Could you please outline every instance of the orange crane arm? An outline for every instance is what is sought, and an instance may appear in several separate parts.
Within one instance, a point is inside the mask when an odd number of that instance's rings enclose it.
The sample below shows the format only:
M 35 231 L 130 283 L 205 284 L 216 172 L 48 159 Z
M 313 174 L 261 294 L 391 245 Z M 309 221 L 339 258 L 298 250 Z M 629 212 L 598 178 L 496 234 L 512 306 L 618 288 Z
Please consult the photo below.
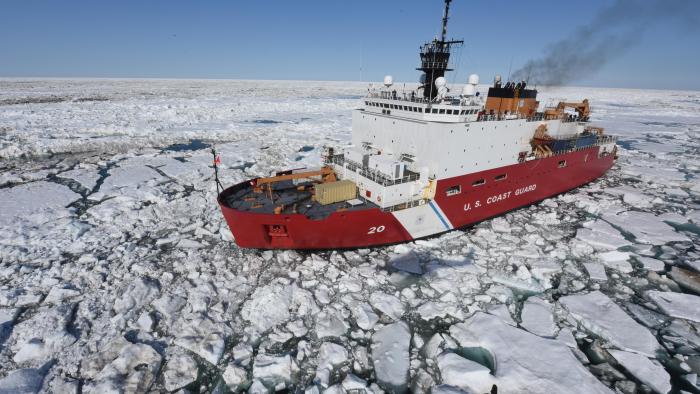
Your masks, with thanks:
M 315 171 L 302 172 L 273 176 L 271 177 L 259 178 L 253 181 L 253 185 L 256 191 L 260 192 L 263 185 L 276 183 L 288 180 L 307 178 L 318 176 L 322 177 L 323 182 L 328 182 L 333 181 L 336 179 L 334 170 L 329 167 L 324 167 L 319 170 Z

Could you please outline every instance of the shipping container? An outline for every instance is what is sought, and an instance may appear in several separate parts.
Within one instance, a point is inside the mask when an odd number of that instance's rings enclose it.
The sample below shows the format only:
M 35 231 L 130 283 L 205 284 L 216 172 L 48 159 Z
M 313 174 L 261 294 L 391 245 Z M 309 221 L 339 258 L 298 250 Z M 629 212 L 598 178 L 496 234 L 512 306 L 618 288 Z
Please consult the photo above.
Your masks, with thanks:
M 354 182 L 349 180 L 343 180 L 341 181 L 331 182 L 319 184 L 315 186 L 315 198 L 320 204 L 325 205 L 348 200 L 355 199 L 357 195 L 357 188 Z

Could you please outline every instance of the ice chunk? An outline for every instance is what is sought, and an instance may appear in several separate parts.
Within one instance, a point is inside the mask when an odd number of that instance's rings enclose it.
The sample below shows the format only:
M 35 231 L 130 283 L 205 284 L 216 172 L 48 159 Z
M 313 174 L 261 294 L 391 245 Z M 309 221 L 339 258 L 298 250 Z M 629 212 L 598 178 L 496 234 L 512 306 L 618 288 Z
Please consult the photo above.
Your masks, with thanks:
M 623 273 L 630 273 L 634 270 L 628 260 L 630 256 L 629 253 L 623 252 L 614 251 L 610 251 L 598 255 L 599 259 L 608 267 L 619 271 Z
M 87 386 L 86 392 L 91 393 L 95 393 L 118 392 L 122 391 L 129 392 L 147 392 L 151 388 L 161 364 L 162 358 L 153 348 L 145 344 L 129 344 L 122 348 L 117 358 L 103 368 L 96 378 L 94 382 Z
M 15 393 L 20 394 L 39 393 L 42 387 L 44 378 L 44 373 L 39 369 L 28 368 L 24 369 L 19 369 L 9 372 L 4 378 L 0 379 L 0 393 L 14 394 Z
M 409 362 L 409 349 L 411 338 L 411 333 L 408 326 L 405 322 L 401 321 L 383 327 L 377 330 L 372 337 L 371 354 L 377 381 L 381 387 L 388 391 L 401 392 L 406 390 L 408 382 Z
M 51 288 L 51 289 L 45 298 L 44 297 L 43 303 L 48 304 L 57 304 L 67 299 L 75 297 L 80 295 L 80 292 L 76 290 L 70 289 L 55 286 Z
M 124 314 L 127 318 L 137 313 L 139 309 L 153 300 L 159 293 L 159 285 L 157 281 L 151 279 L 138 277 L 136 280 L 130 282 L 121 292 L 121 296 L 116 299 L 113 306 L 113 310 L 117 313 Z
M 449 331 L 462 348 L 470 349 L 481 348 L 490 354 L 494 378 L 500 392 L 509 393 L 513 392 L 522 393 L 532 392 L 543 393 L 602 393 L 611 394 L 610 390 L 599 382 L 575 357 L 567 345 L 555 340 L 545 339 L 509 325 L 498 318 L 482 312 L 478 312 L 466 321 L 452 326 Z M 477 393 L 489 392 L 485 390 Z
M 690 241 L 685 235 L 678 233 L 670 226 L 658 217 L 651 213 L 635 211 L 628 211 L 612 215 L 604 215 L 603 219 L 618 227 L 623 228 L 635 237 L 636 242 L 655 245 L 662 245 L 671 242 L 686 242 Z
M 275 356 L 263 354 L 258 354 L 254 360 L 253 371 L 253 377 L 261 381 L 269 388 L 275 388 L 281 385 L 285 386 L 293 383 L 293 378 L 298 370 L 296 362 L 289 355 Z
M 694 295 L 682 293 L 655 291 L 649 291 L 645 293 L 665 314 L 669 316 L 688 320 L 700 323 L 700 297 Z
M 216 365 L 223 354 L 225 343 L 224 339 L 226 334 L 224 327 L 218 325 L 208 317 L 200 314 L 194 316 L 190 319 L 183 319 L 177 322 L 178 329 L 176 333 L 175 344 L 191 351 L 211 363 Z
M 609 298 L 599 291 L 586 294 L 561 297 L 559 302 L 581 326 L 592 333 L 605 339 L 614 346 L 624 350 L 639 353 L 653 358 L 660 347 L 655 337 L 645 328 L 637 323 Z
M 348 361 L 348 353 L 345 348 L 337 344 L 330 342 L 324 342 L 320 347 L 316 372 L 315 383 L 322 385 L 324 387 L 328 387 L 330 381 L 330 377 L 334 370 Z
M 521 315 L 522 322 L 521 324 L 525 329 L 534 334 L 545 337 L 552 337 L 556 334 L 557 328 L 553 318 L 552 304 L 541 298 L 537 297 L 530 297 L 524 303 Z
M 380 292 L 376 292 L 371 294 L 369 302 L 373 307 L 392 319 L 398 321 L 405 312 L 405 308 L 401 301 L 396 297 L 392 295 Z
M 183 387 L 191 383 L 197 379 L 198 373 L 198 367 L 194 358 L 185 352 L 181 351 L 175 351 L 167 361 L 163 375 L 164 387 L 169 391 L 174 391 Z
M 333 337 L 338 337 L 346 334 L 347 331 L 350 327 L 343 315 L 341 310 L 335 308 L 329 307 L 317 314 L 316 319 L 316 334 L 318 338 Z
M 222 377 L 229 389 L 235 392 L 239 391 L 247 383 L 248 383 L 246 370 L 238 366 L 229 363 L 226 367 L 222 375 Z
M 378 316 L 374 312 L 370 305 L 366 303 L 362 302 L 351 302 L 348 306 L 354 317 L 358 326 L 364 330 L 371 330 L 379 320 Z
M 416 274 L 422 274 L 422 268 L 418 257 L 415 252 L 409 251 L 409 252 L 396 256 L 395 256 L 390 259 L 390 263 L 394 269 L 400 270 L 406 272 Z
M 56 183 L 44 181 L 37 181 L 13 187 L 0 189 L 0 221 L 0 227 L 7 226 L 11 226 L 16 218 L 32 215 L 39 215 L 48 210 L 63 210 L 61 217 L 65 215 L 64 207 L 82 197 L 79 194 L 75 193 L 65 186 Z
M 695 272 L 681 268 L 677 267 L 672 267 L 671 271 L 669 275 L 672 279 L 682 287 L 695 293 L 700 294 L 700 273 Z
M 605 267 L 601 264 L 597 263 L 583 263 L 584 267 L 588 273 L 591 280 L 600 281 L 607 281 L 607 276 L 605 271 Z
M 658 393 L 665 394 L 669 392 L 672 388 L 669 375 L 662 366 L 655 362 L 651 361 L 646 357 L 642 355 L 616 350 L 609 350 L 609 352 L 618 363 L 633 376 L 643 383 L 651 388 Z
M 644 269 L 650 271 L 661 272 L 665 270 L 665 266 L 664 262 L 653 258 L 640 256 L 635 256 L 635 259 L 639 261 L 642 265 Z
M 584 228 L 578 229 L 576 237 L 577 238 L 591 245 L 598 250 L 616 250 L 619 248 L 630 245 L 632 242 L 627 241 L 622 234 L 605 221 L 601 220 L 597 220 Z
M 467 392 L 482 393 L 489 392 L 494 383 L 495 379 L 490 373 L 489 369 L 473 361 L 464 358 L 454 353 L 448 352 L 440 355 L 437 359 L 438 366 L 443 384 L 454 386 L 466 390 Z
M 54 355 L 59 353 L 66 347 L 74 343 L 77 338 L 66 330 L 73 317 L 75 304 L 63 304 L 55 307 L 41 307 L 34 316 L 15 325 L 10 339 L 13 344 L 11 348 L 15 353 L 13 360 L 17 363 L 31 362 L 35 366 L 46 361 Z
M 251 326 L 261 332 L 266 331 L 290 319 L 290 309 L 292 297 L 292 287 L 278 284 L 273 284 L 260 287 L 256 289 L 250 298 L 244 305 L 241 312 L 242 317 L 246 320 L 250 322 Z

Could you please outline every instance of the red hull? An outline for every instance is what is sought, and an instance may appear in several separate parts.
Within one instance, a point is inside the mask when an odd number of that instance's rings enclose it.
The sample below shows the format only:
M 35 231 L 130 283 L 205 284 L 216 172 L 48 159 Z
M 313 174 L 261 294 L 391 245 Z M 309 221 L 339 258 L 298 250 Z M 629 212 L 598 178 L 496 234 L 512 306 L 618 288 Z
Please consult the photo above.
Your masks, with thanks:
M 442 211 L 454 228 L 460 228 L 567 191 L 588 183 L 603 175 L 614 163 L 614 155 L 598 156 L 599 146 L 548 158 L 442 180 L 438 181 L 434 202 Z M 219 205 L 239 247 L 267 249 L 332 249 L 366 247 L 410 241 L 414 239 L 391 212 L 372 209 L 333 213 L 321 220 L 312 220 L 301 214 L 282 215 L 253 213 L 234 210 L 222 202 L 222 198 L 243 187 L 247 187 L 248 181 L 225 190 L 219 198 Z M 446 189 L 460 184 L 462 193 L 451 196 L 446 196 Z M 485 180 L 483 185 L 473 186 L 474 181 Z M 382 231 L 371 230 L 380 224 Z M 504 174 L 506 178 L 499 180 L 494 179 Z M 562 160 L 566 165 L 560 167 Z

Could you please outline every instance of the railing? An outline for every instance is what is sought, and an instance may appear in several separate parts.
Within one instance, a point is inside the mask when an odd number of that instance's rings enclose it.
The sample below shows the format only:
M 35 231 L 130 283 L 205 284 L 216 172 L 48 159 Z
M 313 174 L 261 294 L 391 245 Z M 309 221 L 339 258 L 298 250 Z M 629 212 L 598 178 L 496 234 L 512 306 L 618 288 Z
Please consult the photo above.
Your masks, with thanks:
M 398 184 L 420 180 L 420 174 L 405 170 L 404 172 L 409 174 L 401 178 L 397 179 L 390 179 L 380 172 L 372 169 L 363 167 L 362 165 L 351 160 L 345 159 L 343 154 L 335 155 L 326 158 L 326 162 L 329 164 L 336 164 L 344 167 L 364 177 L 369 179 L 382 186 L 392 186 Z
M 418 199 L 416 200 L 406 201 L 406 202 L 387 207 L 381 208 L 382 211 L 387 212 L 392 212 L 404 209 L 410 208 L 428 203 L 429 200 L 425 199 Z

